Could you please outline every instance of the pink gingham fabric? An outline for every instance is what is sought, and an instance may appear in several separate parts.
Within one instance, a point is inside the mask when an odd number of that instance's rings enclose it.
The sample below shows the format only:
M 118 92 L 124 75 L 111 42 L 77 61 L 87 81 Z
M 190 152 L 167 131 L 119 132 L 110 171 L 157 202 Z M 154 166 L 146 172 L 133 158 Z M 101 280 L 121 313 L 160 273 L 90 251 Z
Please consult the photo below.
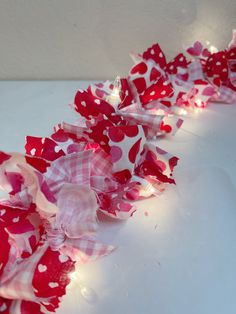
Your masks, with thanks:
M 97 241 L 97 239 L 95 239 L 83 237 L 83 238 L 76 240 L 70 239 L 68 242 L 69 245 L 63 250 L 66 254 L 70 256 L 74 256 L 76 255 L 77 260 L 83 263 L 87 263 L 88 262 L 93 261 L 103 256 L 110 254 L 115 248 L 113 245 L 106 245 L 102 243 Z
M 194 60 L 190 63 L 188 67 L 189 73 L 189 79 L 192 81 L 199 80 L 199 79 L 203 80 L 204 78 L 203 72 L 202 70 L 202 66 L 200 60 L 196 59 L 197 60 Z
M 225 86 L 221 86 L 218 90 L 218 97 L 214 97 L 212 100 L 212 101 L 216 101 L 224 103 L 235 103 L 236 101 L 236 95 L 235 91 Z
M 56 160 L 51 166 L 48 170 L 45 175 L 46 183 L 47 181 L 48 186 L 53 193 L 57 194 L 64 184 L 66 182 L 72 181 L 71 183 L 84 185 L 85 186 L 90 186 L 91 160 L 93 153 L 91 150 L 89 150 L 81 153 L 73 153 Z

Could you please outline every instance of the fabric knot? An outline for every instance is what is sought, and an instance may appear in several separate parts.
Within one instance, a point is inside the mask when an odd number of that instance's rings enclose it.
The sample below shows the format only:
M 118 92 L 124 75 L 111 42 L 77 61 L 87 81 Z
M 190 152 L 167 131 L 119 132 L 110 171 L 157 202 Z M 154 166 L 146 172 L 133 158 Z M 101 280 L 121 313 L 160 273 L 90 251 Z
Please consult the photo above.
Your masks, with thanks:
M 62 230 L 56 229 L 49 229 L 47 233 L 48 242 L 52 250 L 57 250 L 63 246 L 66 239 L 66 235 L 65 234 Z

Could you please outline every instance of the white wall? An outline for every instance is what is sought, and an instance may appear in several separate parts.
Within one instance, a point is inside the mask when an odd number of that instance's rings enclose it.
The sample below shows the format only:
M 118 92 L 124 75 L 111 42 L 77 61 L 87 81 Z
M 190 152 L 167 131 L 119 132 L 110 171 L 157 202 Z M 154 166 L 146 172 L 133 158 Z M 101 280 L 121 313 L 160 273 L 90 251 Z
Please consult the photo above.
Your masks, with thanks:
M 0 79 L 95 79 L 112 78 L 118 74 L 122 75 L 126 74 L 131 64 L 128 54 L 131 50 L 140 52 L 157 40 L 170 57 L 176 52 L 181 51 L 183 45 L 198 39 L 211 41 L 217 47 L 224 47 L 231 37 L 231 30 L 236 27 L 236 0 L 111 0 L 0 0 Z

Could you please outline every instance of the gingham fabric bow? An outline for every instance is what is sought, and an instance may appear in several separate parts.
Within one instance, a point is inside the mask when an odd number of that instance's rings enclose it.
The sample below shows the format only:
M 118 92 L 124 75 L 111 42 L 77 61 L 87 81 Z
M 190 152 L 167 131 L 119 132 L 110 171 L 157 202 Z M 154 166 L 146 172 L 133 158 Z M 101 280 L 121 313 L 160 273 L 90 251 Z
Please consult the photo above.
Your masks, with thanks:
M 65 293 L 65 287 L 70 282 L 69 274 L 74 268 L 74 261 L 86 262 L 110 253 L 115 247 L 99 243 L 95 237 L 97 226 L 96 212 L 98 207 L 96 193 L 89 184 L 92 172 L 88 173 L 91 160 L 86 159 L 91 151 L 85 151 L 84 153 L 74 154 L 60 158 L 52 163 L 46 174 L 42 175 L 29 165 L 24 156 L 17 154 L 8 155 L 1 153 L 2 164 L 0 165 L 1 177 L 1 188 L 11 193 L 10 199 L 0 205 L 0 228 L 2 242 L 1 246 L 2 250 L 0 258 L 1 264 L 0 283 L 0 290 L 2 309 L 6 308 L 6 313 L 19 314 L 24 308 L 31 307 L 40 310 L 46 309 L 51 310 L 58 306 L 59 297 Z M 87 169 L 80 170 L 81 165 L 85 165 L 85 160 L 87 160 Z M 63 180 L 63 184 L 59 184 L 59 178 Z M 69 165 L 75 168 L 69 170 Z M 84 157 L 84 163 L 80 163 Z M 97 185 L 96 179 L 93 184 Z M 10 303 L 9 299 L 15 300 Z

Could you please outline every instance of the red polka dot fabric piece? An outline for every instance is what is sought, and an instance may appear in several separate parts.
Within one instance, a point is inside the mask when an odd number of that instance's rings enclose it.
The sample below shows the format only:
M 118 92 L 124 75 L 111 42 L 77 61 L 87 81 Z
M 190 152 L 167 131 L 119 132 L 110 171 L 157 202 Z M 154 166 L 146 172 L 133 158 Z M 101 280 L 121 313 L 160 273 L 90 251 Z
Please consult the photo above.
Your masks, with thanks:
M 158 64 L 160 68 L 164 69 L 166 65 L 166 60 L 165 56 L 163 52 L 158 44 L 154 44 L 154 45 L 146 50 L 142 55 L 145 60 L 150 60 L 154 61 L 154 63 Z
M 42 158 L 49 161 L 52 161 L 60 157 L 65 155 L 61 148 L 57 144 L 56 142 L 49 138 L 27 136 L 26 139 L 25 150 L 28 155 Z
M 74 102 L 74 106 L 75 110 L 81 114 L 84 117 L 89 120 L 95 117 L 96 117 L 102 113 L 108 117 L 113 113 L 115 112 L 114 108 L 108 103 L 104 100 L 93 95 L 91 90 L 90 88 L 86 91 L 78 91 L 75 97 Z
M 194 59 L 191 61 L 190 66 L 198 61 L 202 64 L 200 69 L 195 68 L 194 72 L 198 74 L 198 78 L 200 78 L 199 73 L 200 70 L 205 78 L 211 86 L 216 88 L 216 93 L 210 97 L 210 100 L 228 103 L 233 103 L 236 99 L 235 93 L 236 89 L 235 68 L 236 70 L 235 54 L 234 37 L 229 45 L 228 49 L 212 53 L 199 42 L 195 42 L 193 46 L 188 48 L 187 51 Z M 195 81 L 197 77 L 195 75 Z
M 132 173 L 134 168 L 135 163 L 139 156 L 140 151 L 142 151 L 142 147 L 144 142 L 144 135 L 142 127 L 134 125 L 130 126 L 116 126 L 108 128 L 109 146 L 111 147 L 111 151 L 110 151 L 113 164 L 113 172 L 118 172 L 127 169 Z

